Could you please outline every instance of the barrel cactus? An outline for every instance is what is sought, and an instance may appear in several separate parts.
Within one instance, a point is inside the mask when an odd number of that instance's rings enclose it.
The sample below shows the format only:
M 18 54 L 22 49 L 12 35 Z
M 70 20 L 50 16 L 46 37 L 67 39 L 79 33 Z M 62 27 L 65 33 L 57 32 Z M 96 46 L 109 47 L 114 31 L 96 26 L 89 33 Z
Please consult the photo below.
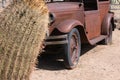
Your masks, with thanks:
M 10 4 L 2 9 L 2 11 L 0 11 L 0 80 L 29 80 L 30 72 L 31 74 L 32 69 L 35 65 L 37 57 L 42 49 L 41 45 L 45 37 L 46 33 L 48 29 L 48 11 L 44 1 L 42 0 L 13 0 Z

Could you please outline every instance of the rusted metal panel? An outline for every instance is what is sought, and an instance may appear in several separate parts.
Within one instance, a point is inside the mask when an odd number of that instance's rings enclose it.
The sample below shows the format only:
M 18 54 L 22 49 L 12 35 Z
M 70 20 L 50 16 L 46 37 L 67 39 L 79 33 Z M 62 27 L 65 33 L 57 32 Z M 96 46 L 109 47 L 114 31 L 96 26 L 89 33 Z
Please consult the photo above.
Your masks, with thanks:
M 99 23 L 101 23 L 99 11 L 97 10 L 95 11 L 87 11 L 86 10 L 85 15 L 86 29 L 88 38 L 91 39 L 96 37 L 100 35 L 101 31 L 101 24 Z
M 72 24 L 74 21 L 73 20 L 78 21 L 79 21 L 80 24 L 77 25 L 84 24 L 84 10 L 83 6 L 79 6 L 79 3 L 77 2 L 69 2 L 63 3 L 65 2 L 61 3 L 51 3 L 47 4 L 50 14 L 51 13 L 55 14 L 54 18 L 55 16 L 55 22 L 49 27 L 50 29 L 50 33 L 56 28 L 60 29 L 62 33 L 63 32 L 68 32 L 68 29 L 71 27 L 65 27 L 67 26 L 67 22 L 69 22 L 70 24 L 68 25 Z M 67 20 L 72 20 L 73 21 L 72 23 L 71 21 L 71 23 Z M 63 27 L 60 26 L 61 24 L 62 26 Z M 71 28 L 73 28 L 72 26 Z
M 55 21 L 49 28 L 50 28 L 50 35 L 54 30 L 55 29 L 59 29 L 57 30 L 63 33 L 69 33 L 72 29 L 73 28 L 77 26 L 81 26 L 83 27 L 83 31 L 81 32 L 85 32 L 85 35 L 86 37 L 87 35 L 87 39 L 89 43 L 92 39 L 96 40 L 95 38 L 99 39 L 98 37 L 101 35 L 102 31 L 105 31 L 103 30 L 102 29 L 103 25 L 105 25 L 105 22 L 103 22 L 105 18 L 105 17 L 109 11 L 109 7 L 110 1 L 108 0 L 94 0 L 88 1 L 90 0 L 85 0 L 84 2 L 80 4 L 79 2 L 73 2 L 67 1 L 69 2 L 64 2 L 48 3 L 47 5 L 50 12 L 51 13 L 54 15 Z M 86 41 L 86 40 L 84 41 L 82 38 L 82 42 L 87 42 Z M 94 4 L 96 5 L 91 5 Z M 90 9 L 85 9 L 88 8 Z M 83 34 L 84 34 L 84 33 L 80 33 Z M 83 35 L 81 36 L 83 37 Z M 84 38 L 85 40 L 85 36 Z M 98 39 L 97 41 L 99 41 Z
M 72 28 L 73 30 L 73 28 L 78 26 L 82 26 L 84 25 L 80 22 L 74 19 L 70 19 L 72 20 L 67 20 L 62 23 L 56 27 L 58 30 L 64 33 L 67 33 L 71 31 Z
M 109 7 L 110 2 L 108 1 L 100 1 L 99 4 L 99 9 L 100 13 L 101 21 L 102 22 L 106 14 L 108 13 L 110 6 Z

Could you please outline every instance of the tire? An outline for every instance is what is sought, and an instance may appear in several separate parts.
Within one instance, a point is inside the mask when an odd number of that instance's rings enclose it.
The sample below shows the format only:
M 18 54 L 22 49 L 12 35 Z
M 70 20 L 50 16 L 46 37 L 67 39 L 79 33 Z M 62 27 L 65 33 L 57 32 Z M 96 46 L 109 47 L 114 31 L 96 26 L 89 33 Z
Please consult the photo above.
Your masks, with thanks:
M 103 41 L 102 39 L 102 44 L 107 45 L 113 44 L 112 43 L 112 24 L 110 24 L 107 36 Z
M 64 52 L 63 50 L 64 58 L 64 63 L 66 68 L 71 69 L 75 68 L 78 63 L 80 54 L 81 52 L 81 46 L 80 35 L 77 29 L 75 28 L 74 27 L 71 31 L 71 32 L 68 33 L 68 44 L 64 45 Z

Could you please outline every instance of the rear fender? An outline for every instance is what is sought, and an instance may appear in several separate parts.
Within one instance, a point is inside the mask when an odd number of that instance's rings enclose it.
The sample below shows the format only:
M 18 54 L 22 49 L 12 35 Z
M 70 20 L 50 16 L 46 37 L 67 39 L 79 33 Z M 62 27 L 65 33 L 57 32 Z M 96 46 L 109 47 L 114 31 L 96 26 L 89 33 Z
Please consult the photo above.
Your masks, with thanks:
M 111 22 L 113 18 L 114 14 L 112 13 L 108 13 L 104 18 L 102 24 L 101 34 L 104 35 L 108 35 L 109 33 L 108 29 L 109 31 L 109 28 L 110 24 L 113 23 L 114 25 L 114 22 Z

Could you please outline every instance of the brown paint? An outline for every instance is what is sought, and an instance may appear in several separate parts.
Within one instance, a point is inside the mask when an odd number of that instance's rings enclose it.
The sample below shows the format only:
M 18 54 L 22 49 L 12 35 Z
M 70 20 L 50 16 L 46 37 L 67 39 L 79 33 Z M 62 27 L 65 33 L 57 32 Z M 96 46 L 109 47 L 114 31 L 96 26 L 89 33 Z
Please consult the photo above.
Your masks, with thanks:
M 92 4 L 96 4 L 97 8 L 96 6 L 95 9 L 93 5 L 93 8 L 91 6 L 92 11 L 91 9 L 90 11 L 88 6 L 88 10 L 86 9 L 85 11 L 86 6 L 88 5 L 83 3 L 77 2 L 63 2 L 47 3 L 47 4 L 49 11 L 49 12 L 53 14 L 55 18 L 55 21 L 51 24 L 49 28 L 50 32 L 50 36 L 52 36 L 51 34 L 56 28 L 59 32 L 64 33 L 69 33 L 74 27 L 78 28 L 81 35 L 81 36 L 82 40 L 81 41 L 85 43 L 86 43 L 87 40 L 90 44 L 94 44 L 90 42 L 94 42 L 93 38 L 94 39 L 96 38 L 100 39 L 98 37 L 102 35 L 108 35 L 103 33 L 108 33 L 106 32 L 109 26 L 108 25 L 110 24 L 112 17 L 113 19 L 113 14 L 111 13 L 109 13 L 109 7 L 110 1 L 108 0 L 101 1 L 95 0 L 91 0 L 91 1 L 87 0 L 88 2 L 92 3 L 92 2 L 93 1 L 97 1 Z M 53 34 L 56 35 L 56 33 Z M 86 34 L 84 35 L 81 34 Z M 114 23 L 113 21 L 112 23 Z M 81 30 L 82 28 L 82 32 Z M 90 41 L 91 40 L 93 41 Z

